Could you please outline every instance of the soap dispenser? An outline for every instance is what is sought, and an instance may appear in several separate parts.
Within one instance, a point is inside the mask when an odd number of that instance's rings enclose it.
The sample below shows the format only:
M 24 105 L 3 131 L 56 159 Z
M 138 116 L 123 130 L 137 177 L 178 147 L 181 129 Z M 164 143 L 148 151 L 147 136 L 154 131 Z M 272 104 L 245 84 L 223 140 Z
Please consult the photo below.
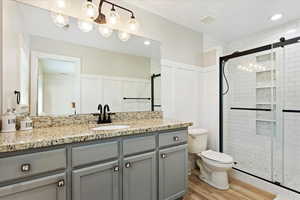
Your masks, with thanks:
M 3 115 L 2 116 L 2 131 L 0 131 L 4 133 L 9 132 L 15 132 L 16 130 L 16 114 L 15 114 L 13 109 L 8 109 L 6 113 Z

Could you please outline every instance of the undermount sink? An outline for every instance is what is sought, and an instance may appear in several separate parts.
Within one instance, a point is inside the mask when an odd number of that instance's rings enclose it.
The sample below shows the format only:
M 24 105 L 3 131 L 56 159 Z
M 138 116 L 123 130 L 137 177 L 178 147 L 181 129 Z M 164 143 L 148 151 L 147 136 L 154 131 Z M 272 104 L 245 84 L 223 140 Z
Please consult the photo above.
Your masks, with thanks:
M 94 131 L 109 130 L 110 130 L 125 129 L 131 127 L 127 125 L 112 125 L 108 126 L 104 126 L 93 128 L 91 129 Z

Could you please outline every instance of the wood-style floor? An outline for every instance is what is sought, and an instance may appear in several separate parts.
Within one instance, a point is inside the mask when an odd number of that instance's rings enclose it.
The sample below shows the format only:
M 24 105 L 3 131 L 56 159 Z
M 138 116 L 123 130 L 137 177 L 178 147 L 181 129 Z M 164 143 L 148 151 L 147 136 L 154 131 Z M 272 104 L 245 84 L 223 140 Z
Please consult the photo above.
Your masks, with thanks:
M 226 191 L 219 190 L 212 187 L 202 181 L 194 174 L 189 177 L 189 190 L 187 194 L 184 199 L 185 200 L 271 200 L 275 199 L 275 195 L 272 194 L 265 191 L 255 188 L 255 187 L 234 179 L 231 179 L 230 184 L 230 189 Z

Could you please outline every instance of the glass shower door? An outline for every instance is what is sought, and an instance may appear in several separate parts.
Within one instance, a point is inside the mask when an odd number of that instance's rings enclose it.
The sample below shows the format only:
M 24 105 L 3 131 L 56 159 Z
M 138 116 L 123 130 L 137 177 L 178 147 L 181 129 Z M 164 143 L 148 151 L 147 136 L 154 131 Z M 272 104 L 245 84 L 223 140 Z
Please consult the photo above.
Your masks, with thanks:
M 295 190 L 300 191 L 300 44 L 296 43 L 285 47 L 282 51 L 283 55 L 283 62 L 282 69 L 283 79 L 282 83 L 283 91 L 283 100 L 282 119 L 283 123 L 282 127 L 283 135 L 283 142 L 282 140 L 283 148 L 283 180 L 282 184 L 285 186 Z
M 273 156 L 276 134 L 276 106 L 277 102 L 276 97 L 276 53 L 271 50 L 259 53 L 232 59 L 227 62 L 224 70 L 229 83 L 229 89 L 227 94 L 223 96 L 224 101 L 223 142 L 224 152 L 232 156 L 236 162 L 235 168 L 270 181 L 276 181 L 274 177 L 274 166 L 276 162 Z M 226 81 L 224 81 L 224 90 L 226 90 Z

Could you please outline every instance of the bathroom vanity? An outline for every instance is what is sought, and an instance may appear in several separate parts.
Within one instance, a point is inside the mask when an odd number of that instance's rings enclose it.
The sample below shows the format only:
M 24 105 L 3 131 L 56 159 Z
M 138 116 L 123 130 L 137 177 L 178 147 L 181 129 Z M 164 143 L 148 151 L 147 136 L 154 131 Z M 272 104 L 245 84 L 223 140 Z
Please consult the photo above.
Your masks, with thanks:
M 11 25 L 5 30 L 3 38 L 9 47 L 18 44 L 15 49 L 4 54 L 2 66 L 9 67 L 9 71 L 4 67 L 3 72 L 19 71 L 21 62 L 22 68 L 19 76 L 2 73 L 3 81 L 7 87 L 3 91 L 2 109 L 15 108 L 19 117 L 30 112 L 34 129 L 30 131 L 19 131 L 11 133 L 0 133 L 0 200 L 175 200 L 184 196 L 187 184 L 187 128 L 192 124 L 162 119 L 160 112 L 149 112 L 161 110 L 161 67 L 160 42 L 133 34 L 126 42 L 118 38 L 119 30 L 113 30 L 115 36 L 102 38 L 98 24 L 90 23 L 90 31 L 81 29 L 82 19 L 65 13 L 64 16 L 68 22 L 64 27 L 58 26 L 56 19 L 61 15 L 50 8 L 43 8 L 31 4 L 26 1 L 5 0 L 4 23 Z M 99 128 L 106 125 L 96 125 L 97 115 L 104 118 L 98 122 L 111 122 L 103 117 L 100 104 L 109 105 L 114 115 L 111 116 L 113 128 Z M 15 92 L 21 95 L 16 97 Z M 10 19 L 15 19 L 13 24 Z
M 130 127 L 125 129 L 92 131 L 98 125 L 78 125 L 35 129 L 31 132 L 18 132 L 14 134 L 0 134 L 0 199 L 7 200 L 17 199 L 28 200 L 38 199 L 49 200 L 103 200 L 165 200 L 178 199 L 184 196 L 187 186 L 187 128 L 192 123 L 184 123 L 159 119 L 153 120 L 143 120 L 127 123 Z

